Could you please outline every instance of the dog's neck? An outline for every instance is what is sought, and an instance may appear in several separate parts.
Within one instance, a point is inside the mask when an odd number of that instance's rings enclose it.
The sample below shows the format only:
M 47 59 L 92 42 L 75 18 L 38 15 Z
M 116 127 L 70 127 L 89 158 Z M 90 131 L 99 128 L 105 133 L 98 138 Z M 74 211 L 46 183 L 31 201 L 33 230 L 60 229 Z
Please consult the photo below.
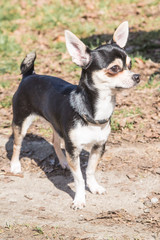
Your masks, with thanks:
M 113 112 L 115 105 L 115 94 L 110 90 L 112 89 L 101 89 L 97 86 L 94 85 L 94 82 L 92 78 L 92 74 L 87 72 L 86 70 L 82 70 L 82 72 L 79 84 L 76 90 L 72 92 L 70 98 L 70 102 L 75 111 L 79 113 L 82 117 L 83 114 L 96 121 L 101 120 L 105 120 L 110 119 L 111 116 Z

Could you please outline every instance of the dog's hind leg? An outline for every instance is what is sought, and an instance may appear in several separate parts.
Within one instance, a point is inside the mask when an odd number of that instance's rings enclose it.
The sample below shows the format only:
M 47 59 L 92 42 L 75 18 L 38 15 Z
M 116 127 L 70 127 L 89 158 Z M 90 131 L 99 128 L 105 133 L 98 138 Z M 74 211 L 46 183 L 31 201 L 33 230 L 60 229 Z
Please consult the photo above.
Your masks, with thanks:
M 14 141 L 13 148 L 13 154 L 11 160 L 11 172 L 16 173 L 14 174 L 22 172 L 21 171 L 21 164 L 19 160 L 21 146 L 23 139 L 26 134 L 29 127 L 35 118 L 35 115 L 31 115 L 26 118 L 25 119 L 21 124 L 18 125 L 17 126 L 13 120 L 12 126 L 13 128 Z
M 68 168 L 66 169 L 69 169 L 69 167 L 65 156 L 61 148 L 61 139 L 57 133 L 53 128 L 52 126 L 53 131 L 53 135 L 52 142 L 57 156 L 59 160 L 59 162 L 62 168 L 64 169 Z
M 98 164 L 98 162 L 100 158 L 103 155 L 105 147 L 105 143 L 103 146 L 100 146 L 96 145 L 92 148 L 89 159 L 87 168 L 86 170 L 87 184 L 91 192 L 95 194 L 102 194 L 106 192 L 105 188 L 99 185 L 96 180 L 95 175 L 96 168 Z

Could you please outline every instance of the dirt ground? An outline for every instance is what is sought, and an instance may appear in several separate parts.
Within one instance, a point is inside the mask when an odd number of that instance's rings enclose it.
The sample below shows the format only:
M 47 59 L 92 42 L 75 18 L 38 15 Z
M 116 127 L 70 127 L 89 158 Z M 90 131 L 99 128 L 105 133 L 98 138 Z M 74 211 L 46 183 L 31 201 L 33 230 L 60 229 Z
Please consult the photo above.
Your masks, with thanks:
M 88 240 L 160 240 L 160 72 L 159 68 L 160 58 L 160 45 L 158 21 L 160 14 L 160 6 L 157 1 L 146 0 L 123 4 L 119 1 L 111 1 L 111 7 L 107 9 L 106 15 L 111 19 L 105 27 L 103 16 L 105 12 L 96 9 L 94 0 L 92 5 L 85 1 L 79 1 L 68 1 L 82 3 L 88 10 L 73 20 L 69 18 L 68 25 L 80 21 L 81 26 L 87 21 L 88 25 L 95 24 L 97 32 L 84 35 L 87 41 L 101 41 L 103 28 L 106 39 L 111 37 L 110 33 L 114 31 L 114 26 L 127 19 L 130 23 L 130 35 L 127 50 L 133 60 L 133 72 L 141 74 L 141 82 L 137 87 L 117 93 L 117 104 L 112 119 L 112 131 L 108 139 L 106 151 L 98 166 L 96 175 L 98 180 L 107 190 L 106 195 L 92 195 L 86 186 L 86 207 L 81 210 L 75 211 L 70 208 L 75 192 L 73 178 L 70 171 L 61 169 L 51 143 L 52 135 L 51 130 L 45 121 L 41 119 L 33 123 L 24 140 L 21 152 L 22 173 L 16 175 L 10 174 L 10 160 L 12 155 L 13 141 L 11 126 L 12 116 L 12 109 L 9 101 L 13 95 L 20 81 L 19 73 L 6 73 L 1 77 L 3 83 L 0 87 L 0 240 L 30 240 L 34 239 L 41 240 Z M 48 45 L 51 40 L 59 44 L 64 44 L 64 30 L 66 26 L 57 25 L 52 31 L 48 29 L 36 30 L 31 29 L 31 25 L 25 24 L 33 19 L 35 14 L 35 6 L 27 7 L 30 1 L 21 1 L 23 18 L 14 21 L 20 25 L 18 29 L 10 33 L 21 43 L 22 49 L 21 56 L 29 49 L 38 49 L 38 57 L 36 65 L 36 73 L 55 75 L 73 83 L 77 82 L 77 75 L 79 70 L 72 68 L 71 62 L 66 51 L 61 53 L 59 48 L 50 51 L 53 46 Z M 81 152 L 81 165 L 84 177 L 88 159 L 88 152 Z M 42 1 L 34 1 L 40 5 L 51 4 L 50 0 Z M 23 34 L 28 33 L 35 35 L 27 40 L 23 39 Z M 20 63 L 20 56 L 15 52 L 14 61 Z M 9 87 L 3 85 L 5 81 L 9 81 Z M 14 0 L 11 5 L 18 3 Z M 71 67 L 68 71 L 67 65 Z
M 7 170 L 9 166 L 9 161 L 6 157 L 4 146 L 6 146 L 9 157 L 12 150 L 12 139 L 9 140 L 1 136 L 1 164 L 0 187 L 1 191 L 0 200 L 1 205 L 0 232 L 0 239 L 105 239 L 160 239 L 160 194 L 159 190 L 160 172 L 159 158 L 160 154 L 160 143 L 143 143 L 129 144 L 124 142 L 120 144 L 109 144 L 107 151 L 99 165 L 97 173 L 97 179 L 107 190 L 106 195 L 93 195 L 86 189 L 87 206 L 83 210 L 73 211 L 70 207 L 74 194 L 74 190 L 73 179 L 69 171 L 63 171 L 55 160 L 52 147 L 48 142 L 43 139 L 34 138 L 31 143 L 30 138 L 25 139 L 22 151 L 22 159 L 23 173 L 13 177 Z M 81 157 L 82 159 L 82 169 L 85 170 L 88 154 L 84 152 Z

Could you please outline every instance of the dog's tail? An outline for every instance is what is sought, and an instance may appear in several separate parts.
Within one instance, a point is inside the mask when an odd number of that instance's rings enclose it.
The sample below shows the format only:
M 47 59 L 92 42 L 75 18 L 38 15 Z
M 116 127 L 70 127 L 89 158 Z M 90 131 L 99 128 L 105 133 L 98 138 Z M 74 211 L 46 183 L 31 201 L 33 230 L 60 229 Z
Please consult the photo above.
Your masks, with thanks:
M 34 64 L 36 57 L 36 52 L 32 52 L 28 54 L 27 54 L 23 61 L 22 62 L 20 66 L 21 73 L 23 76 L 23 78 L 33 74 L 35 74 L 34 69 Z

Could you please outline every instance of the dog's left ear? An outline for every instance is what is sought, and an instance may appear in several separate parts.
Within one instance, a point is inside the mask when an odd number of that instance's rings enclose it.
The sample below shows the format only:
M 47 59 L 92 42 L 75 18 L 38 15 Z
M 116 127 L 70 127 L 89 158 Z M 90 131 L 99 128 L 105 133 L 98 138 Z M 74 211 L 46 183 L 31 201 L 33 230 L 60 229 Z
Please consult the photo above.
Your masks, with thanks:
M 124 21 L 126 22 L 121 23 L 114 33 L 113 37 L 112 42 L 114 42 L 119 46 L 122 48 L 124 48 L 126 44 L 128 39 L 129 31 L 128 21 Z
M 78 66 L 83 67 L 84 67 L 89 63 L 90 59 L 90 55 L 87 51 L 87 48 L 84 43 L 80 40 L 71 32 L 67 30 L 65 32 L 66 46 L 68 51 L 72 58 L 72 61 L 78 65 Z

